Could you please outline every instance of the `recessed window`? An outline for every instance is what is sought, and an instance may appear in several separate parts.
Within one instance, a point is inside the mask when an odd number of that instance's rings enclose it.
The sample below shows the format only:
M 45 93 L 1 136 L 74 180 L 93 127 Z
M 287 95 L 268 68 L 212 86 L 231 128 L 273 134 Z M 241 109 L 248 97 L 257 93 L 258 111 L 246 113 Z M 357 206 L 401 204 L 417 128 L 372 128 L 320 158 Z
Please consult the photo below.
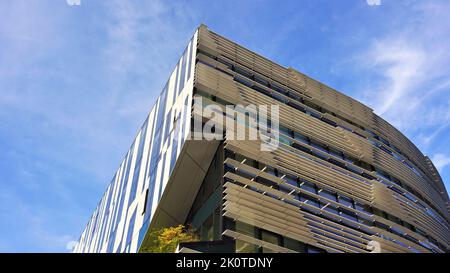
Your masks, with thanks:
M 295 132 L 294 133 L 294 139 L 298 141 L 306 144 L 309 145 L 310 142 L 308 137 L 305 136 L 299 133 Z
M 347 207 L 353 208 L 353 200 L 350 198 L 339 195 L 338 198 L 338 202 L 343 205 Z
M 281 236 L 277 234 L 268 231 L 262 230 L 261 231 L 261 240 L 276 245 L 281 245 Z M 276 252 L 271 249 L 265 248 L 263 246 L 262 251 L 264 253 L 269 253 Z
M 317 247 L 309 245 L 307 247 L 307 253 L 326 253 L 326 251 Z
M 360 204 L 362 203 L 355 202 L 354 205 L 356 210 L 371 214 L 372 214 L 372 209 L 369 205 L 365 204 Z
M 254 75 L 254 80 L 259 83 L 265 86 L 268 86 L 268 81 L 264 78 L 263 77 L 258 75 Z
M 300 188 L 307 191 L 315 194 L 316 192 L 316 188 L 314 184 L 307 182 L 303 182 L 300 186 Z
M 284 247 L 295 251 L 301 253 L 305 253 L 306 251 L 306 245 L 303 243 L 293 239 L 286 237 L 284 237 L 283 240 Z
M 357 221 L 357 217 L 355 213 L 347 210 L 345 209 L 339 209 L 339 214 L 343 217 L 345 218 L 353 221 Z
M 286 175 L 283 179 L 285 180 L 287 184 L 297 187 L 299 187 L 298 180 L 297 182 L 297 177 L 292 176 L 290 175 Z
M 337 198 L 335 193 L 331 191 L 324 189 L 322 189 L 318 191 L 319 195 L 326 198 L 331 200 L 333 201 L 337 201 Z
M 240 67 L 235 67 L 235 71 L 240 74 L 248 78 L 251 78 L 252 77 L 252 73 Z

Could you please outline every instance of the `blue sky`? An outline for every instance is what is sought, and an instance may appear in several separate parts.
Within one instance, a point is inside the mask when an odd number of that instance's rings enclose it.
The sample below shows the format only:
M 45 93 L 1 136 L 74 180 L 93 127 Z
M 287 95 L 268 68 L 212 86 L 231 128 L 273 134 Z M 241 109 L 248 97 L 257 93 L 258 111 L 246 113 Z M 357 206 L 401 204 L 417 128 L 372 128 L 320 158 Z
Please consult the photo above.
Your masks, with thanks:
M 368 5 L 367 0 L 326 1 L 322 0 L 268 1 L 119 1 L 81 0 L 80 6 L 70 6 L 63 0 L 2 0 L 0 35 L 0 252 L 64 252 L 71 241 L 76 240 L 87 222 L 155 99 L 196 27 L 203 22 L 211 29 L 280 64 L 293 67 L 365 103 L 407 135 L 423 152 L 433 158 L 446 184 L 450 188 L 450 32 L 450 2 L 446 0 L 412 1 L 404 0 L 381 0 L 381 5 Z

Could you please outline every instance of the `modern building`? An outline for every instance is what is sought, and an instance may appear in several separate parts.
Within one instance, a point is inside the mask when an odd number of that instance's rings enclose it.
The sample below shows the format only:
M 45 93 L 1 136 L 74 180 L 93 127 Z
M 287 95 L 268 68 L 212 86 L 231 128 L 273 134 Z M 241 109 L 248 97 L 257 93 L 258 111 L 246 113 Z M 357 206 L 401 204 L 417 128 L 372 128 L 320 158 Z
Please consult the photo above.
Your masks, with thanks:
M 190 226 L 200 235 L 201 241 L 180 244 L 179 252 L 436 252 L 448 252 L 450 248 L 449 198 L 438 172 L 429 158 L 425 156 L 405 136 L 363 104 L 291 68 L 285 68 L 211 31 L 203 24 L 196 31 L 153 107 L 79 239 L 74 252 L 137 252 L 148 244 L 148 233 L 151 229 L 185 224 Z M 279 105 L 278 148 L 271 151 L 261 151 L 259 140 L 233 140 L 226 137 L 222 140 L 191 140 L 194 121 L 205 122 L 205 118 L 193 106 L 194 95 L 202 97 L 202 103 L 222 107 L 226 105 Z

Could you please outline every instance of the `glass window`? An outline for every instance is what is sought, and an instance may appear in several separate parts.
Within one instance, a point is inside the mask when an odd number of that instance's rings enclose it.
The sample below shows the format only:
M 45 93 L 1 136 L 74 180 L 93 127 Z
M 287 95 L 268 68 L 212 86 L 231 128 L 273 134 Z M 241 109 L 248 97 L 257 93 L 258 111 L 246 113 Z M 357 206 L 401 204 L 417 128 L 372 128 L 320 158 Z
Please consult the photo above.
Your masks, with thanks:
M 288 102 L 288 101 L 289 100 L 278 93 L 274 92 L 271 94 L 272 98 L 273 98 L 285 104 Z
M 236 232 L 247 235 L 252 237 L 256 237 L 255 227 L 246 223 L 238 221 L 236 221 L 236 223 L 235 228 Z
M 383 218 L 387 219 L 387 215 L 386 212 L 383 211 L 376 208 L 372 208 L 373 213 L 378 216 Z
M 129 222 L 128 232 L 127 233 L 126 244 L 129 244 L 131 241 L 133 234 L 134 227 L 135 223 L 136 214 L 136 210 L 135 210 L 132 215 Z
M 190 120 L 190 116 L 188 116 L 190 112 L 189 105 L 189 97 L 186 97 L 184 104 L 183 114 L 182 121 L 179 122 L 182 122 L 181 141 L 181 146 L 183 146 L 185 140 L 185 136 L 187 128 L 189 128 L 188 117 Z
M 390 214 L 387 214 L 387 219 L 400 225 L 404 225 L 403 224 L 402 220 L 395 216 Z
M 240 176 L 241 176 L 250 180 L 255 178 L 255 174 L 252 173 L 245 170 L 241 168 L 239 168 L 235 170 L 235 173 L 239 175 Z
M 270 87 L 276 91 L 284 94 L 288 91 L 284 90 L 286 89 L 277 84 L 272 82 L 271 84 L 270 82 Z
M 128 181 L 130 179 L 128 179 L 132 157 L 134 146 L 134 142 L 129 152 L 126 167 L 125 172 L 122 178 L 122 184 L 121 193 L 119 194 L 120 198 L 115 223 L 115 228 L 119 221 L 124 207 L 125 206 L 124 201 L 126 193 Z
M 311 146 L 316 148 L 320 150 L 328 153 L 328 150 L 325 145 L 322 144 L 314 140 L 310 140 L 310 144 Z
M 235 66 L 235 71 L 240 74 L 248 78 L 251 78 L 252 77 L 252 73 L 248 71 L 247 70 L 240 67 Z
M 247 80 L 243 79 L 245 78 L 235 76 L 234 78 L 235 80 L 236 81 L 246 86 L 251 87 L 253 86 L 253 84 Z
M 397 185 L 401 187 L 403 187 L 401 181 L 398 179 L 394 177 L 391 177 L 391 181 Z
M 177 92 L 179 84 L 179 80 L 180 68 L 181 68 L 180 66 L 181 60 L 180 60 L 177 65 L 175 69 L 175 74 L 176 72 L 174 87 L 173 85 L 174 91 L 173 93 L 172 106 L 175 102 L 175 100 L 177 96 Z
M 343 205 L 347 207 L 349 207 L 353 208 L 353 200 L 350 198 L 343 196 L 339 195 L 338 198 L 338 202 Z
M 297 132 L 294 132 L 294 139 L 299 141 L 301 142 L 309 145 L 309 139 L 308 137 L 301 134 Z
M 320 208 L 320 202 L 315 198 L 301 193 L 299 194 L 300 198 L 300 201 L 302 201 L 306 203 L 307 204 L 314 206 L 318 208 Z
M 280 134 L 281 133 L 287 136 L 291 137 L 292 135 L 292 130 L 291 130 L 288 128 L 281 125 L 279 127 Z
M 178 146 L 177 144 L 177 140 L 178 139 L 174 138 L 172 148 L 170 163 L 170 171 L 168 172 L 172 173 L 174 167 L 175 167 L 177 156 L 177 150 Z
M 256 181 L 268 187 L 272 187 L 272 188 L 276 189 L 278 188 L 278 184 L 277 183 L 260 176 L 259 175 L 256 179 Z
M 279 184 L 278 187 L 279 190 L 284 193 L 288 194 L 293 191 L 292 190 L 292 189 L 284 184 Z
M 306 109 L 302 106 L 297 104 L 290 101 L 286 103 L 288 104 L 286 105 L 288 105 L 300 111 L 305 113 L 306 111 Z
M 158 201 L 159 201 L 161 197 L 163 192 L 163 188 L 165 177 L 164 177 L 166 160 L 167 154 L 168 153 L 164 153 L 162 156 L 162 163 L 161 172 L 158 183 L 159 183 L 160 187 L 159 185 Z
M 364 218 L 360 216 L 358 218 L 358 222 L 363 224 L 367 226 L 373 226 L 373 222 L 369 219 Z
M 361 204 L 361 203 L 356 202 L 354 203 L 355 207 L 356 210 L 371 214 L 372 214 L 372 210 L 370 206 L 365 204 Z
M 162 125 L 164 120 L 164 116 L 166 105 L 166 104 L 168 89 L 169 82 L 167 82 L 159 98 L 158 105 L 158 110 L 156 118 L 156 124 L 155 128 L 159 129 Z
M 275 171 L 275 169 L 269 166 L 267 166 L 264 171 L 266 172 L 264 173 L 272 174 L 270 175 L 276 176 Z
M 310 245 L 308 245 L 307 248 L 307 253 L 326 253 L 326 251 L 317 247 Z
M 281 245 L 281 236 L 277 234 L 268 231 L 262 230 L 261 231 L 261 240 L 276 245 Z M 270 253 L 274 252 L 273 250 L 266 248 L 262 248 L 262 252 L 265 253 Z
M 316 193 L 316 188 L 314 184 L 304 181 L 300 186 L 300 188 L 307 191 L 312 193 Z
M 322 152 L 317 151 L 315 150 L 311 150 L 311 154 L 317 157 L 327 161 L 328 160 L 328 156 L 326 155 Z
M 185 82 L 186 69 L 187 65 L 187 52 L 188 48 L 186 46 L 186 50 L 185 48 L 182 58 L 182 65 L 180 75 L 180 83 L 178 88 L 178 92 L 176 93 L 181 94 L 179 93 L 183 90 Z M 175 99 L 174 100 L 175 102 Z
M 147 201 L 145 206 L 146 206 L 145 212 L 144 221 L 147 221 L 149 218 L 151 214 L 153 199 L 156 182 L 156 169 L 154 169 L 154 170 L 150 172 L 149 185 Z
M 390 230 L 391 232 L 397 235 L 402 237 L 405 233 L 401 230 L 395 227 L 391 227 Z
M 189 80 L 190 79 L 192 63 L 193 48 L 193 45 L 194 43 L 192 39 L 189 46 L 190 47 L 189 52 L 189 56 L 187 62 L 188 62 L 187 75 L 187 80 Z
M 311 154 L 311 149 L 308 148 L 300 145 L 296 143 L 294 143 L 293 142 L 292 147 L 296 149 L 304 152 L 308 154 Z
M 346 165 L 343 163 L 332 158 L 330 158 L 327 160 L 331 163 L 344 169 L 346 169 Z
M 268 81 L 263 77 L 258 75 L 254 75 L 254 80 L 259 83 L 265 86 L 268 86 Z
M 379 169 L 376 169 L 376 173 L 380 176 L 387 180 L 391 181 L 391 179 L 388 173 L 385 172 Z
M 161 144 L 162 136 L 161 130 L 156 130 L 155 133 L 155 135 L 153 139 L 153 143 L 151 153 L 149 165 L 149 170 L 154 170 L 160 159 Z
M 333 121 L 323 117 L 322 116 L 321 120 L 330 125 L 334 127 L 338 126 L 336 125 L 338 124 Z
M 354 162 L 358 160 L 353 157 L 348 155 L 343 154 L 344 160 L 350 163 L 354 163 Z
M 259 92 L 265 95 L 270 96 L 271 96 L 271 92 L 261 87 L 256 85 L 254 85 L 250 86 L 250 87 Z
M 298 180 L 297 182 L 297 177 L 295 177 L 291 175 L 286 175 L 283 179 L 285 180 L 287 184 L 297 187 L 299 187 Z
M 387 225 L 377 221 L 374 221 L 374 226 L 381 229 L 388 231 L 390 230 L 390 227 Z
M 306 113 L 311 116 L 316 118 L 319 119 L 321 118 L 320 114 L 317 113 L 312 111 L 307 110 L 307 111 Z
M 284 237 L 283 240 L 284 247 L 295 251 L 300 253 L 304 253 L 306 252 L 306 248 L 305 244 L 296 240 L 286 237 Z
M 297 101 L 301 101 L 301 97 L 297 94 L 293 92 L 289 91 L 287 95 L 291 98 Z
M 339 210 L 340 215 L 345 218 L 353 221 L 357 221 L 357 217 L 355 213 L 341 208 Z
M 324 197 L 333 201 L 337 201 L 336 195 L 335 193 L 325 189 L 320 189 L 318 192 L 320 196 Z
M 334 156 L 340 159 L 344 159 L 344 156 L 342 152 L 338 150 L 331 147 L 329 147 L 329 153 Z
M 140 170 L 141 165 L 139 164 L 137 164 L 135 169 L 134 172 L 133 177 L 130 194 L 128 206 L 133 202 L 136 196 L 137 187 L 138 183 L 138 181 Z
M 206 98 L 210 100 L 213 100 L 213 95 L 210 94 L 201 90 L 197 90 L 199 89 L 195 90 L 194 96 L 195 95 L 196 95 Z
M 280 142 L 289 146 L 293 145 L 292 144 L 292 141 L 288 138 L 280 134 L 279 136 L 279 140 Z
M 164 133 L 164 140 L 165 142 L 168 138 L 171 131 L 172 120 L 171 119 L 171 112 L 173 111 L 169 111 L 166 116 L 165 126 Z
M 409 229 L 413 231 L 415 231 L 414 225 L 413 227 L 411 224 L 410 224 L 406 222 L 403 222 L 403 226 L 404 226 Z
M 362 171 L 356 167 L 351 164 L 347 164 L 349 165 L 346 165 L 346 169 L 356 174 L 361 175 L 362 173 Z

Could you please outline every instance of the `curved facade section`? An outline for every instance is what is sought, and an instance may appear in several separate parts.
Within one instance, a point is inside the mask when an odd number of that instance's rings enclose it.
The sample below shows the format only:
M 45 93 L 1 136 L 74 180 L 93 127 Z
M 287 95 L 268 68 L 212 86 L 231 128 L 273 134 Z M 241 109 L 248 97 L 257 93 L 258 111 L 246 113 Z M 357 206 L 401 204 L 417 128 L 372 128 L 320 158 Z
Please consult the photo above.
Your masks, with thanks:
M 200 242 L 180 244 L 179 252 L 336 252 L 340 253 L 395 252 L 440 253 L 450 251 L 450 226 L 449 199 L 441 177 L 429 158 L 425 156 L 405 136 L 363 104 L 291 68 L 285 68 L 211 31 L 203 24 L 197 30 L 178 63 L 167 84 L 84 231 L 74 251 L 81 252 L 137 252 L 149 245 L 148 230 L 181 224 L 190 225 L 201 238 Z M 260 140 L 233 140 L 225 130 L 223 139 L 212 141 L 191 139 L 195 122 L 207 122 L 203 114 L 204 106 L 213 105 L 223 109 L 227 106 L 250 105 L 279 105 L 279 126 L 276 130 L 280 147 L 271 151 L 260 151 Z M 202 108 L 193 107 L 193 97 L 202 97 Z M 235 118 L 234 114 L 222 116 L 222 123 Z M 248 120 L 262 126 L 251 114 Z
M 318 247 L 320 251 L 337 252 L 368 252 L 378 243 L 382 252 L 448 252 L 450 240 L 448 201 L 448 196 L 442 181 L 429 158 L 423 155 L 412 142 L 391 125 L 373 112 L 369 107 L 291 68 L 284 68 L 204 28 L 200 28 L 198 59 L 196 70 L 196 87 L 199 93 L 219 104 L 278 104 L 280 108 L 280 140 L 282 144 L 277 151 L 263 153 L 257 150 L 258 145 L 247 142 L 225 140 L 225 172 L 224 216 L 229 218 L 236 228 L 223 231 L 238 241 L 240 245 L 251 244 L 249 238 L 238 232 L 240 228 L 254 234 L 256 248 L 261 249 L 261 232 L 269 232 L 277 246 L 289 249 L 285 242 L 299 241 L 302 249 Z M 249 239 L 239 241 L 238 237 Z

